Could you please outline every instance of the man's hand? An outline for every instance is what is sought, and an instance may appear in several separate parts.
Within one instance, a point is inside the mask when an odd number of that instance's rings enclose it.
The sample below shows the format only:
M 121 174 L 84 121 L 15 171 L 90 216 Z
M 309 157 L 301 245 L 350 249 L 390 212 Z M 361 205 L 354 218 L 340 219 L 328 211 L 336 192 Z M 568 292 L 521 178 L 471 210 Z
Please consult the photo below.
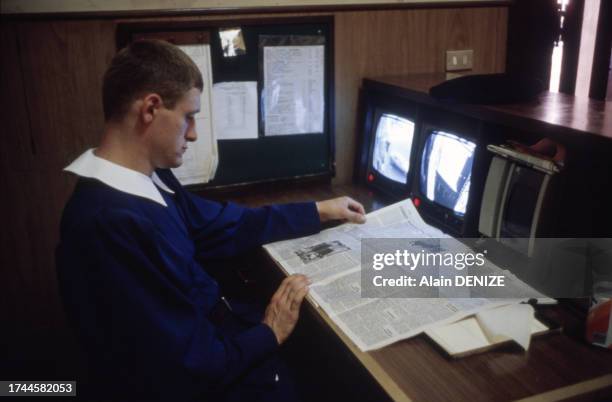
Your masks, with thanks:
M 295 274 L 285 278 L 275 293 L 266 309 L 264 316 L 263 323 L 269 326 L 276 336 L 279 345 L 283 343 L 293 331 L 299 317 L 299 312 L 301 304 L 309 289 L 310 280 L 305 275 Z
M 364 223 L 366 220 L 364 207 L 358 202 L 346 196 L 323 201 L 321 201 L 316 203 L 321 222 L 325 222 L 331 220 L 345 220 L 354 223 Z

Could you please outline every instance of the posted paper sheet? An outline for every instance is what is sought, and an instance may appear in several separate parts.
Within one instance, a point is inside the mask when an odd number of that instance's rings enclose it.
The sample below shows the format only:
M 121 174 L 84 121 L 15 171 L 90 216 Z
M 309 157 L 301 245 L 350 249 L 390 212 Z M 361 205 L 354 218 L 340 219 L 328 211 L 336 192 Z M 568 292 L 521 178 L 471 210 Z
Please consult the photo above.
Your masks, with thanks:
M 210 50 L 210 46 L 206 44 L 195 44 L 178 46 L 191 57 L 201 71 L 203 80 L 203 90 L 201 96 L 200 111 L 196 116 L 196 128 L 198 135 L 198 139 L 188 145 L 188 149 L 183 156 L 183 164 L 179 167 L 172 170 L 180 183 L 184 185 L 205 183 L 214 178 L 218 161 L 218 150 L 212 122 L 212 84 Z
M 267 46 L 263 48 L 264 59 L 263 63 L 264 75 L 264 124 L 266 136 L 302 134 L 309 133 L 323 133 L 324 113 L 324 45 L 315 46 Z
M 213 113 L 214 131 L 219 139 L 256 139 L 258 135 L 257 102 L 257 82 L 223 82 L 214 84 L 213 89 Z

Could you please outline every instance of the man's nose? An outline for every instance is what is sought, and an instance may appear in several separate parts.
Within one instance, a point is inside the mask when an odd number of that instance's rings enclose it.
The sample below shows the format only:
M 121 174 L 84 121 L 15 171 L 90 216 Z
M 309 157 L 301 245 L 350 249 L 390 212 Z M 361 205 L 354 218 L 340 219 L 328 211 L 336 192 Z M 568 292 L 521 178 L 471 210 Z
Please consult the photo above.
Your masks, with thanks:
M 197 140 L 197 136 L 198 136 L 195 124 L 192 124 L 187 131 L 185 136 L 186 140 L 192 142 Z

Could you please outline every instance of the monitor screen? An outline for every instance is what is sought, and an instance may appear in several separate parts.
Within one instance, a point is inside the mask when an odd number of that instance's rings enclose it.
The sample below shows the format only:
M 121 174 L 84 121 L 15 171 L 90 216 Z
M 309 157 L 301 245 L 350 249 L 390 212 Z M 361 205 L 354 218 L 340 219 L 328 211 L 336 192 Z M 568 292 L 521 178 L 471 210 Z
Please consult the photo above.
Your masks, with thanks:
M 476 143 L 447 132 L 434 130 L 428 138 L 425 145 L 421 162 L 420 183 L 420 190 L 429 200 L 452 210 L 458 215 L 463 216 L 466 211 L 470 185 L 472 168 Z
M 391 114 L 386 113 L 381 115 L 376 128 L 375 139 L 372 156 L 372 168 L 385 177 L 393 181 L 404 184 L 407 184 L 407 176 L 409 169 L 411 151 L 415 125 L 413 121 Z

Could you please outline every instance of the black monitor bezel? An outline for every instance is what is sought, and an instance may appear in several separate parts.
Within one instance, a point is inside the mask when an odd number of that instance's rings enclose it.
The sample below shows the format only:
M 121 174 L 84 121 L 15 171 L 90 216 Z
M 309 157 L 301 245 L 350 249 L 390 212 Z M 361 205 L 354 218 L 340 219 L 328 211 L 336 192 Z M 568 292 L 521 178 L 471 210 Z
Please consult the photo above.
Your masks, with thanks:
M 420 128 L 418 135 L 418 152 L 414 152 L 416 161 L 413 171 L 415 178 L 412 182 L 411 194 L 413 198 L 419 198 L 418 209 L 425 220 L 449 234 L 460 237 L 477 236 L 477 221 L 479 214 L 482 195 L 482 190 L 486 176 L 486 167 L 487 163 L 486 146 L 481 137 L 481 121 L 469 118 L 446 111 L 424 110 L 421 115 Z M 472 142 L 477 145 L 474 151 L 474 160 L 471 173 L 471 181 L 465 215 L 461 216 L 451 209 L 432 201 L 421 191 L 420 184 L 424 148 L 429 138 L 433 133 L 440 131 L 449 133 Z
M 361 97 L 361 114 L 362 118 L 359 130 L 360 138 L 358 159 L 358 165 L 356 169 L 356 181 L 386 196 L 392 200 L 398 200 L 408 198 L 412 187 L 416 157 L 415 146 L 418 142 L 419 123 L 417 107 L 414 103 L 402 98 L 377 91 L 367 90 L 362 90 Z M 377 128 L 381 117 L 386 114 L 390 114 L 410 120 L 415 124 L 409 160 L 411 165 L 406 178 L 406 183 L 399 183 L 384 176 L 374 169 L 372 163 L 373 153 Z M 377 179 L 372 182 L 367 179 L 370 174 L 376 174 Z

